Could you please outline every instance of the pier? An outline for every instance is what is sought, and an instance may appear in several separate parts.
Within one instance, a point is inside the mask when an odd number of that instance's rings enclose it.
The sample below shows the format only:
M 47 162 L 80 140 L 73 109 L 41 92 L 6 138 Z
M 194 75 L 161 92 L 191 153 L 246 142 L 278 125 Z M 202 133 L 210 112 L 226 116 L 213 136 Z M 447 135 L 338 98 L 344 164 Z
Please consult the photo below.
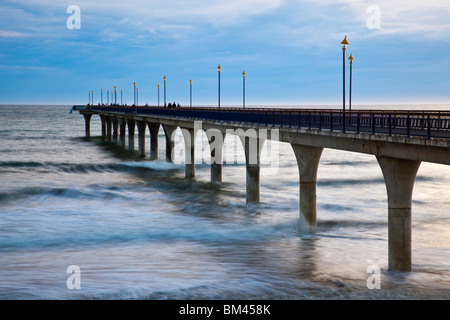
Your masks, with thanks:
M 137 149 L 139 156 L 146 157 L 146 129 L 150 134 L 150 160 L 158 159 L 158 132 L 162 126 L 166 140 L 166 161 L 173 162 L 174 133 L 179 127 L 182 131 L 185 145 L 185 175 L 187 179 L 195 177 L 195 138 L 201 121 L 201 130 L 205 130 L 211 149 L 211 182 L 219 184 L 222 180 L 222 148 L 226 135 L 231 133 L 238 135 L 244 147 L 246 160 L 246 202 L 260 202 L 260 180 L 261 150 L 266 140 L 274 140 L 290 144 L 293 148 L 299 171 L 299 219 L 302 232 L 312 233 L 317 230 L 317 174 L 322 152 L 327 148 L 374 155 L 381 168 L 386 186 L 388 202 L 388 270 L 399 271 L 412 271 L 411 245 L 412 235 L 411 228 L 412 196 L 415 179 L 421 162 L 428 162 L 450 165 L 450 112 L 438 111 L 406 111 L 354 110 L 347 112 L 336 110 L 246 108 L 164 107 L 94 106 L 86 105 L 72 107 L 85 117 L 85 136 L 90 138 L 90 123 L 92 115 L 98 115 L 101 120 L 102 136 L 104 140 L 125 147 L 128 136 L 128 150 L 135 150 L 135 136 L 137 127 L 138 142 Z

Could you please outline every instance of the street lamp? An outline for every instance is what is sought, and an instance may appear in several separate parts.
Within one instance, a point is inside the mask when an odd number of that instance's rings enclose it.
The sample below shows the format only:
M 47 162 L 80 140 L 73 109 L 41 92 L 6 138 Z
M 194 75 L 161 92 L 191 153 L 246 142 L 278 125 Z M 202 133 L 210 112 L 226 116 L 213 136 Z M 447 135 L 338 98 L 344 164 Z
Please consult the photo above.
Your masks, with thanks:
M 117 95 L 116 86 L 114 86 L 114 99 L 115 103 L 113 104 L 117 105 Z
M 134 81 L 134 105 L 136 105 L 136 84 Z
M 121 105 L 123 105 L 123 101 L 122 97 L 123 99 L 123 95 L 122 88 L 120 92 L 121 92 Z
M 166 78 L 165 74 L 163 78 L 164 82 L 164 108 L 166 105 Z
M 221 68 L 220 63 L 217 68 L 218 70 L 218 108 L 220 108 L 220 78 Z
M 160 90 L 159 92 L 160 85 L 159 84 L 157 85 L 158 91 L 158 108 L 160 105 Z
M 138 105 L 138 88 L 136 88 L 136 108 Z
M 341 42 L 343 54 L 343 130 L 345 133 L 345 53 L 346 49 L 349 44 L 347 40 L 347 36 L 345 36 L 344 40 Z
M 243 108 L 245 108 L 245 78 L 246 76 L 245 69 L 242 74 L 243 78 Z
M 107 105 L 109 105 L 109 90 L 107 90 Z
M 350 80 L 349 97 L 349 111 L 351 111 L 351 101 L 352 85 L 352 71 L 353 57 L 351 53 L 348 59 L 350 66 Z
M 101 89 L 101 105 L 103 105 L 103 89 Z
M 192 79 L 190 79 L 189 83 L 190 81 L 190 107 L 192 107 Z

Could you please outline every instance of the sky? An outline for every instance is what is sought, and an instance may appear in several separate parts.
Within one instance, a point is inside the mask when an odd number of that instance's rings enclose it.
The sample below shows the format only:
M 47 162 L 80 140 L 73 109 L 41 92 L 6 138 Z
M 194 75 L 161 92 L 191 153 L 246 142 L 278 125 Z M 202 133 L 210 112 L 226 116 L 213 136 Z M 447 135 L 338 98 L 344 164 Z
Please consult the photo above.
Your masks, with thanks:
M 130 0 L 124 1 L 2 0 L 0 4 L 0 104 L 87 104 L 92 90 L 95 103 L 99 103 L 101 88 L 106 102 L 106 92 L 115 89 L 123 91 L 123 103 L 133 104 L 134 81 L 139 91 L 139 104 L 157 105 L 159 83 L 161 104 L 163 100 L 163 76 L 167 77 L 166 85 L 167 101 L 189 106 L 191 78 L 193 105 L 218 105 L 218 63 L 222 68 L 220 79 L 221 105 L 240 105 L 243 99 L 243 73 L 245 69 L 245 105 L 297 105 L 320 104 L 342 105 L 344 62 L 345 68 L 346 102 L 349 98 L 350 72 L 348 57 L 351 52 L 354 58 L 352 69 L 352 104 L 419 104 L 450 103 L 450 0 L 411 1 L 405 0 L 244 0 Z M 340 42 L 346 37 L 349 43 L 344 59 Z

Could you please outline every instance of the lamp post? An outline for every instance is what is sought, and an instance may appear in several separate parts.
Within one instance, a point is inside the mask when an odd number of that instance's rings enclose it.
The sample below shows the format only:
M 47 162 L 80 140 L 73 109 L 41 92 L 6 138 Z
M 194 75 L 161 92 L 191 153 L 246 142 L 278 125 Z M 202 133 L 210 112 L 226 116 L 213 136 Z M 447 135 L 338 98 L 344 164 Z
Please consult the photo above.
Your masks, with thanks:
M 343 132 L 345 132 L 345 53 L 346 49 L 349 44 L 347 40 L 347 36 L 345 36 L 344 40 L 341 42 L 343 54 Z
M 164 82 L 164 108 L 166 105 L 166 78 L 165 74 L 163 78 Z
M 245 108 L 245 78 L 246 76 L 245 69 L 242 74 L 243 78 L 243 108 Z
M 103 105 L 103 89 L 101 89 L 101 105 Z
M 160 90 L 159 92 L 160 85 L 159 84 L 157 85 L 158 91 L 157 89 L 158 93 L 158 108 L 160 105 Z
M 138 106 L 138 88 L 136 88 L 136 106 Z
M 350 80 L 349 97 L 349 111 L 351 111 L 351 102 L 352 86 L 352 71 L 353 57 L 351 53 L 348 59 L 350 66 Z
M 116 86 L 114 86 L 114 99 L 115 103 L 113 104 L 117 105 L 117 95 Z
M 109 105 L 109 90 L 107 90 L 107 105 Z
M 220 80 L 221 68 L 220 63 L 217 68 L 218 70 L 218 108 L 220 108 Z
M 88 105 L 90 105 L 91 101 L 90 102 L 91 96 L 91 91 L 89 90 L 88 100 L 89 99 Z
M 189 83 L 190 81 L 190 106 L 192 109 L 192 79 L 190 79 Z
M 123 105 L 123 95 L 122 88 L 120 92 L 121 92 L 121 105 Z
M 133 83 L 134 87 L 134 103 L 132 104 L 136 105 L 136 83 L 135 82 Z

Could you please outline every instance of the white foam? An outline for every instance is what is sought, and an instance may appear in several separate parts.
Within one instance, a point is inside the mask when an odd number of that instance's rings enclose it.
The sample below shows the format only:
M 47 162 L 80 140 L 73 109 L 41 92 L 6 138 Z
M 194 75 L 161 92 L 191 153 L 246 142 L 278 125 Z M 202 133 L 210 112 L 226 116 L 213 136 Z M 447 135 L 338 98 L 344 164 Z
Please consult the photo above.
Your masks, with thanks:
M 168 162 L 160 161 L 129 161 L 125 162 L 121 162 L 121 164 L 126 166 L 133 167 L 143 168 L 147 168 L 155 170 L 171 170 L 183 168 L 184 166 L 177 164 Z

